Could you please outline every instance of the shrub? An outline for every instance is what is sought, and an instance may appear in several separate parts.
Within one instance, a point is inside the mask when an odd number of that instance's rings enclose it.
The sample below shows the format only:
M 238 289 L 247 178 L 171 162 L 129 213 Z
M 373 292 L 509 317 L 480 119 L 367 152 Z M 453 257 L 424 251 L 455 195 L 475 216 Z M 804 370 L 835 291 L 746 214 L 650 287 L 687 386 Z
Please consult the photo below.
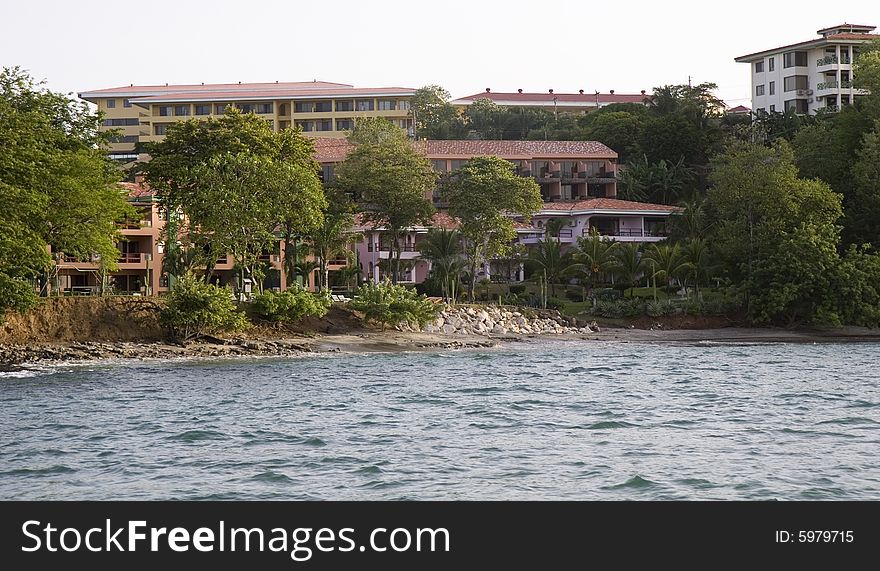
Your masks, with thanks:
M 510 294 L 515 295 L 519 295 L 525 293 L 526 289 L 526 285 L 511 285 L 510 284 L 509 289 Z
M 31 309 L 37 305 L 37 297 L 31 284 L 26 281 L 19 279 L 10 277 L 0 271 L 0 317 L 8 309 L 14 310 L 23 313 Z
M 282 292 L 267 291 L 256 296 L 252 303 L 253 310 L 262 318 L 276 322 L 297 322 L 307 317 L 322 317 L 326 315 L 332 302 L 328 291 L 317 294 L 311 293 L 298 284 L 294 284 L 293 286 Z
M 210 334 L 243 329 L 248 324 L 245 315 L 236 308 L 233 293 L 229 288 L 208 284 L 191 274 L 187 274 L 176 282 L 167 298 L 167 304 L 160 314 L 160 322 L 169 332 L 172 338 L 184 341 Z
M 608 301 L 598 301 L 594 307 L 588 308 L 584 311 L 593 316 L 617 319 L 628 317 L 637 317 L 645 314 L 646 309 L 644 301 L 637 298 Z
M 549 298 L 546 303 L 546 308 L 548 309 L 557 310 L 561 312 L 565 309 L 566 305 L 565 301 L 558 298 Z
M 576 290 L 566 290 L 565 294 L 566 298 L 570 301 L 577 302 L 583 302 L 583 292 Z
M 658 317 L 675 314 L 676 309 L 676 305 L 670 301 L 652 301 L 647 302 L 645 305 L 645 312 L 652 317 Z
M 434 319 L 441 309 L 441 305 L 434 303 L 415 291 L 400 285 L 392 285 L 389 281 L 378 284 L 368 283 L 360 287 L 353 300 L 349 303 L 349 307 L 364 314 L 367 320 L 382 324 L 383 328 L 387 325 L 396 325 L 402 322 L 413 323 L 423 326 Z
M 613 288 L 604 288 L 602 289 L 594 290 L 593 295 L 597 299 L 603 301 L 609 301 L 623 298 L 623 292 Z

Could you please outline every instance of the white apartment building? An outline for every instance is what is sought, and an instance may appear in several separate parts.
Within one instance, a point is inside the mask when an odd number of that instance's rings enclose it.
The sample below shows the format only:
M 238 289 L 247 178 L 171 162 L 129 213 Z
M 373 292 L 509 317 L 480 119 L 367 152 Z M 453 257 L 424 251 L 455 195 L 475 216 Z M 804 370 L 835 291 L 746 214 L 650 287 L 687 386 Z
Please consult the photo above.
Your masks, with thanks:
M 812 114 L 824 109 L 832 111 L 853 103 L 854 98 L 867 92 L 853 88 L 852 64 L 860 47 L 880 37 L 872 32 L 876 26 L 845 24 L 817 30 L 820 38 L 737 57 L 735 62 L 751 64 L 751 101 L 754 112 L 784 112 L 790 108 L 801 114 Z

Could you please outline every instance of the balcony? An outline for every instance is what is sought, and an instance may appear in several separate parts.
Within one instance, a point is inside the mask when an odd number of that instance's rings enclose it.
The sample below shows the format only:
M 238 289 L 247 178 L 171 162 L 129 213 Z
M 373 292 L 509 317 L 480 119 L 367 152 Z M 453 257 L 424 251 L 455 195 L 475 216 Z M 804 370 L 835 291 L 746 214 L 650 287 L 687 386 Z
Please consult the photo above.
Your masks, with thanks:
M 846 55 L 842 55 L 840 59 L 835 55 L 829 55 L 822 58 L 817 59 L 816 62 L 817 69 L 820 71 L 831 66 L 835 66 L 839 63 L 844 65 L 848 65 L 851 63 L 849 59 Z
M 820 93 L 833 90 L 837 90 L 840 83 L 835 80 L 833 81 L 829 81 L 818 83 L 816 86 L 816 91 Z M 845 82 L 846 84 L 851 83 L 849 82 Z
M 646 241 L 644 242 L 659 241 L 665 239 L 668 234 L 665 230 L 659 229 L 607 229 L 592 227 L 597 229 L 599 236 L 613 238 L 622 241 Z M 590 236 L 591 228 L 585 228 L 582 232 L 582 236 Z

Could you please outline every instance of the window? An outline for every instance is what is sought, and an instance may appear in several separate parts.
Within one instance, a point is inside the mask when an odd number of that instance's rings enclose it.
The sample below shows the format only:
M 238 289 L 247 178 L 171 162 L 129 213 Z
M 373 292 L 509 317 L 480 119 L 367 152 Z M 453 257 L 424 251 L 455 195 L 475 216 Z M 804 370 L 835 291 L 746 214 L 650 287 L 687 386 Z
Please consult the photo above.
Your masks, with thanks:
M 135 118 L 128 118 L 124 119 L 106 119 L 102 122 L 104 126 L 135 126 L 139 124 L 139 120 Z
M 334 171 L 334 167 L 331 165 L 322 165 L 320 175 L 322 182 L 329 182 L 333 179 Z
M 328 119 L 326 120 L 322 120 L 316 121 L 316 131 L 332 131 L 333 126 L 332 125 L 333 121 Z
M 349 119 L 338 119 L 336 122 L 336 131 L 348 130 L 352 130 L 354 126 L 353 120 Z
M 756 111 L 756 113 L 760 115 L 761 114 L 765 113 L 766 109 L 764 108 L 757 108 Z
M 116 100 L 114 99 L 107 99 L 106 104 L 107 108 L 115 108 L 116 106 Z
M 459 169 L 466 164 L 467 160 L 451 160 L 450 170 L 455 170 Z
M 287 103 L 283 103 L 279 105 L 279 115 L 286 115 L 288 114 L 287 109 Z
M 315 112 L 324 113 L 332 112 L 333 108 L 331 101 L 319 101 L 315 103 Z
M 774 71 L 775 67 L 775 57 L 770 57 L 768 60 L 768 67 L 770 72 Z
M 787 68 L 797 66 L 807 66 L 807 52 L 803 51 L 796 51 L 794 52 L 788 52 L 783 55 L 784 68 Z
M 755 73 L 762 73 L 764 70 L 764 65 L 763 61 L 760 61 L 755 63 Z
M 765 93 L 765 86 L 762 84 L 756 86 L 756 96 L 763 96 Z
M 162 116 L 170 116 L 171 114 L 171 107 L 169 106 L 160 106 L 159 109 L 159 115 Z
M 356 100 L 356 111 L 374 111 L 374 101 L 371 99 L 363 99 L 361 100 Z
M 351 100 L 337 100 L 335 103 L 337 112 L 344 111 L 354 111 L 354 102 Z
M 196 105 L 195 108 L 195 115 L 209 115 L 211 112 L 211 105 Z
M 791 99 L 784 102 L 785 107 L 785 111 L 792 109 L 799 114 L 806 114 L 808 109 L 807 108 L 807 101 L 803 99 Z
M 378 100 L 378 110 L 383 111 L 391 111 L 395 109 L 395 102 L 391 100 Z
M 808 87 L 808 80 L 807 76 L 790 76 L 785 78 L 784 79 L 784 91 L 787 92 L 798 90 L 806 90 Z
M 313 102 L 307 101 L 301 101 L 299 102 L 295 102 L 294 107 L 294 112 L 299 113 L 308 113 L 313 112 L 313 108 L 314 106 Z
M 153 125 L 154 129 L 154 134 L 161 136 L 166 134 L 169 123 L 158 123 Z
M 131 107 L 131 103 L 129 99 L 123 99 L 123 107 L 125 108 L 129 108 Z
M 291 127 L 291 122 L 289 121 L 281 120 L 283 121 L 279 121 L 279 130 L 283 130 Z
M 178 105 L 174 107 L 174 112 L 175 116 L 188 116 L 190 113 L 190 109 L 189 105 Z
M 226 109 L 226 108 L 228 104 L 217 104 L 215 113 L 218 115 L 221 115 L 225 113 Z
M 112 143 L 134 143 L 138 142 L 138 135 L 126 135 L 124 136 L 120 136 L 110 137 L 109 141 Z
M 776 105 L 770 105 L 770 112 L 772 113 L 776 111 L 775 106 Z
M 775 83 L 776 82 L 773 81 L 769 82 L 769 93 L 770 95 L 774 95 L 775 93 Z
M 301 128 L 305 132 L 310 132 L 315 130 L 314 125 L 315 121 L 296 121 L 296 125 Z
M 251 113 L 255 111 L 255 105 L 253 104 L 246 103 L 244 104 L 240 104 L 239 107 L 242 113 Z
M 436 172 L 443 173 L 447 172 L 447 160 L 432 160 L 432 164 L 433 168 Z
M 273 107 L 273 103 L 264 103 L 257 105 L 257 113 L 262 114 L 272 114 L 274 111 Z
M 405 110 L 409 110 L 411 108 L 411 104 L 409 100 L 398 100 L 397 105 L 398 103 L 398 110 L 405 111 Z

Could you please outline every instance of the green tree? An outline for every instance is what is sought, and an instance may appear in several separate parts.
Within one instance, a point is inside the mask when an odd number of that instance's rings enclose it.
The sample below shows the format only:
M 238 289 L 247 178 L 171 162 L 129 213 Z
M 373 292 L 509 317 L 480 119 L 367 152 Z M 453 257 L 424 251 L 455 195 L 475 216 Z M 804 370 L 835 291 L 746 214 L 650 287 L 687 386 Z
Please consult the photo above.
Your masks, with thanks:
M 457 231 L 443 228 L 429 230 L 426 236 L 418 245 L 420 252 L 420 257 L 431 264 L 431 273 L 440 281 L 442 294 L 447 301 L 454 301 L 456 297 L 456 290 L 464 265 L 461 237 Z
M 529 217 L 540 209 L 542 205 L 539 185 L 533 180 L 516 175 L 512 163 L 492 155 L 472 158 L 460 169 L 451 173 L 441 184 L 441 194 L 449 205 L 449 214 L 460 221 L 459 231 L 464 239 L 464 248 L 468 263 L 469 285 L 468 293 L 470 301 L 474 300 L 478 268 L 493 256 L 502 254 L 516 236 L 511 216 Z
M 433 320 L 442 309 L 442 305 L 436 304 L 412 290 L 401 285 L 394 285 L 387 281 L 377 284 L 367 283 L 360 287 L 354 299 L 349 303 L 349 307 L 357 311 L 363 312 L 366 320 L 380 323 L 383 329 L 388 325 L 396 325 L 402 323 L 417 323 L 420 327 Z
M 199 263 L 208 267 L 208 275 L 217 258 L 226 254 L 226 245 L 219 242 L 224 233 L 223 220 L 259 221 L 261 226 L 247 240 L 255 246 L 263 244 L 267 225 L 289 243 L 321 224 L 325 203 L 317 173 L 318 167 L 313 158 L 314 144 L 297 129 L 287 129 L 275 133 L 264 119 L 252 113 L 244 114 L 231 105 L 222 117 L 178 122 L 172 125 L 163 141 L 146 145 L 151 160 L 139 166 L 151 187 L 155 190 L 169 215 L 165 230 L 166 258 L 171 265 L 180 257 L 177 244 L 179 235 L 189 233 L 192 237 L 191 242 L 203 246 L 195 252 Z M 206 182 L 205 176 L 225 186 L 223 194 Z M 246 179 L 235 181 L 236 168 L 248 172 Z M 254 267 L 252 260 L 245 260 L 241 267 Z M 170 267 L 165 269 L 174 276 L 175 267 Z M 238 210 L 245 206 L 253 211 L 245 212 Z M 259 198 L 246 195 L 253 190 Z M 225 191 L 234 193 L 227 197 Z
M 688 262 L 679 245 L 674 243 L 665 242 L 653 244 L 647 248 L 643 257 L 643 267 L 651 269 L 651 277 L 665 283 L 667 288 L 672 287 L 675 280 L 684 276 L 689 269 Z
M 712 276 L 715 269 L 716 265 L 713 259 L 713 253 L 706 239 L 697 237 L 693 237 L 684 241 L 681 247 L 681 251 L 685 262 L 685 268 L 684 275 L 694 286 L 698 299 L 700 296 L 700 285 L 709 285 L 709 280 Z
M 247 326 L 246 316 L 236 308 L 231 289 L 205 283 L 190 273 L 183 276 L 174 284 L 167 298 L 167 304 L 160 312 L 160 322 L 169 332 L 172 338 L 184 342 L 204 336 L 230 331 L 239 331 Z
M 588 298 L 600 275 L 608 273 L 615 267 L 616 259 L 615 255 L 619 242 L 603 238 L 596 228 L 591 228 L 589 236 L 582 236 L 577 238 L 577 248 L 573 255 L 574 264 L 569 268 L 570 272 L 584 276 L 585 287 L 584 292 L 584 298 Z
M 480 98 L 472 102 L 465 114 L 468 127 L 479 135 L 479 138 L 485 140 L 498 140 L 503 139 L 505 118 L 507 111 L 488 98 Z
M 411 101 L 411 106 L 416 132 L 418 138 L 441 139 L 457 139 L 463 137 L 465 130 L 465 123 L 454 106 L 450 102 L 451 97 L 448 91 L 437 85 L 429 85 L 416 90 Z
M 391 257 L 393 261 L 393 282 L 396 283 L 400 268 L 400 261 L 403 245 L 401 241 L 409 229 L 418 224 L 426 224 L 434 212 L 433 204 L 427 199 L 435 185 L 437 176 L 429 160 L 403 135 L 384 137 L 380 140 L 362 138 L 357 124 L 350 137 L 355 141 L 363 141 L 337 166 L 335 184 L 340 189 L 358 198 L 362 219 L 365 224 L 372 224 L 375 229 L 382 228 L 391 238 Z
M 97 253 L 105 270 L 116 269 L 118 254 L 115 244 L 120 237 L 115 223 L 135 215 L 118 183 L 118 173 L 105 155 L 106 136 L 99 131 L 102 117 L 91 112 L 86 104 L 73 102 L 67 96 L 49 91 L 18 67 L 0 70 L 0 275 L 6 295 L 0 294 L 0 311 L 11 305 L 22 310 L 33 303 L 33 280 L 39 278 L 46 287 L 53 269 L 48 252 L 90 259 Z
M 849 243 L 868 243 L 880 249 L 880 121 L 877 121 L 875 129 L 864 136 L 862 145 L 856 156 L 856 160 L 852 167 L 854 187 L 845 202 L 846 220 L 845 230 Z
M 630 296 L 632 296 L 632 290 L 643 275 L 645 266 L 639 243 L 633 242 L 622 243 L 614 250 L 614 262 L 612 266 L 612 272 L 616 278 L 618 283 L 616 285 L 630 290 Z
M 354 221 L 354 216 L 348 211 L 344 209 L 332 209 L 325 216 L 323 224 L 318 227 L 309 235 L 311 245 L 319 268 L 319 289 L 323 291 L 330 288 L 329 262 L 341 256 L 351 259 L 349 246 L 355 238 L 352 228 Z
M 293 285 L 283 292 L 266 291 L 256 296 L 251 305 L 257 314 L 267 320 L 284 323 L 293 323 L 298 322 L 307 317 L 324 317 L 328 312 L 331 305 L 331 298 L 327 292 L 313 294 L 297 284 Z
M 622 111 L 604 112 L 605 108 L 589 113 L 585 117 L 595 116 L 583 130 L 582 139 L 599 141 L 610 147 L 619 154 L 619 163 L 625 163 L 635 159 L 639 153 L 643 131 L 647 118 L 647 109 L 641 105 L 637 105 L 639 111 L 635 112 Z
M 745 294 L 749 317 L 756 322 L 779 322 L 791 324 L 812 320 L 820 311 L 824 311 L 823 298 L 829 287 L 829 278 L 838 263 L 836 249 L 839 239 L 839 228 L 836 224 L 841 215 L 840 197 L 821 181 L 798 179 L 791 147 L 782 139 L 770 147 L 739 142 L 717 159 L 713 173 L 715 186 L 709 193 L 710 207 L 717 219 L 712 239 L 728 274 Z
M 561 284 L 572 263 L 572 257 L 570 252 L 565 252 L 561 243 L 557 240 L 540 241 L 529 253 L 528 261 L 544 280 L 546 279 L 551 289 L 551 296 L 555 297 L 557 284 Z

